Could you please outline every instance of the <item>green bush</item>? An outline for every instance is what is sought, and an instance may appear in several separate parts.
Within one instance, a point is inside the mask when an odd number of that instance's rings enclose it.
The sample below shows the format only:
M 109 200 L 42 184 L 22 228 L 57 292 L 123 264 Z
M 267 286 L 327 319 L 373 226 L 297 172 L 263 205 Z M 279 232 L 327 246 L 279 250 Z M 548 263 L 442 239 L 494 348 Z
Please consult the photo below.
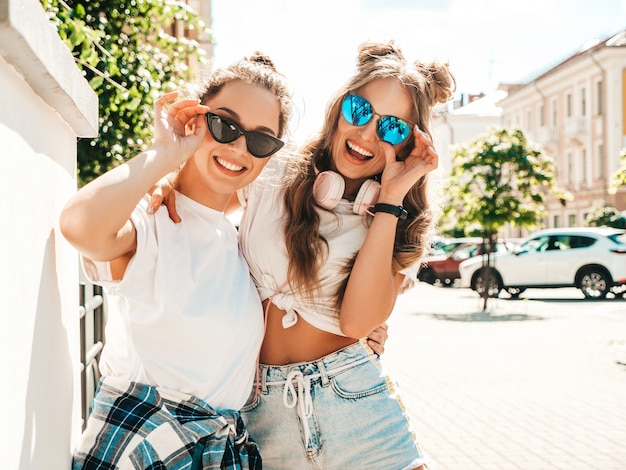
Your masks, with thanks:
M 188 31 L 200 34 L 208 32 L 200 17 L 181 1 L 148 0 L 42 0 L 42 4 L 73 55 L 77 65 L 99 97 L 99 136 L 94 139 L 79 139 L 78 144 L 78 182 L 82 185 L 145 149 L 150 144 L 154 101 L 165 92 L 184 88 L 194 77 L 194 69 L 189 64 L 203 65 L 209 63 L 205 53 L 196 40 L 175 37 L 168 32 L 175 22 L 182 22 Z

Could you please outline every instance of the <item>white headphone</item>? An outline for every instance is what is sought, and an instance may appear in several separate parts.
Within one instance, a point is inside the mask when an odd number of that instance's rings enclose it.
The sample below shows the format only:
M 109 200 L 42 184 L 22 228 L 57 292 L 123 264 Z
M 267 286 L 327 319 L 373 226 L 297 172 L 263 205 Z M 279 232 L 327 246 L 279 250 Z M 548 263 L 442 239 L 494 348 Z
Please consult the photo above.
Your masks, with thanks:
M 331 171 L 325 171 L 317 174 L 313 187 L 313 194 L 317 203 L 322 207 L 330 210 L 336 207 L 341 200 L 343 196 L 345 188 L 345 182 L 342 176 L 335 172 Z M 381 187 L 379 183 L 371 179 L 367 179 L 361 186 L 353 204 L 353 213 L 360 215 L 364 214 L 377 202 Z

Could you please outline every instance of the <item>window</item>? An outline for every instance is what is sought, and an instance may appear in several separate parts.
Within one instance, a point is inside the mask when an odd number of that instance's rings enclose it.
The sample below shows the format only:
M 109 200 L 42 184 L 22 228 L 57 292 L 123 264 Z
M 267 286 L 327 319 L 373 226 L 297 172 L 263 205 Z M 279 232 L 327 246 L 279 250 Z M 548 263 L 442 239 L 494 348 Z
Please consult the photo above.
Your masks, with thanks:
M 576 214 L 572 214 L 568 215 L 568 225 L 569 227 L 573 227 L 577 226 L 576 218 Z
M 623 249 L 623 245 L 626 245 L 626 233 L 618 234 L 620 233 L 608 236 L 612 241 L 619 245 L 620 245 L 619 249 Z
M 478 245 L 474 244 L 462 246 L 455 250 L 452 257 L 455 260 L 464 260 L 477 255 L 478 249 Z
M 539 108 L 539 125 L 542 129 L 545 125 L 544 108 L 544 106 L 542 103 Z
M 587 163 L 588 165 L 587 158 L 587 154 L 586 149 L 583 148 L 581 152 L 581 181 L 585 182 L 587 179 Z
M 586 89 L 583 87 L 581 90 L 581 115 L 584 116 L 586 115 Z
M 604 150 L 604 146 L 601 142 L 597 147 L 597 154 L 596 163 L 597 161 L 596 178 L 600 179 L 604 178 L 605 174 L 605 165 Z
M 596 91 L 597 107 L 596 106 L 597 113 L 595 114 L 602 115 L 603 113 L 603 83 L 602 81 L 598 81 L 596 87 Z
M 551 243 L 549 247 L 550 250 L 557 250 L 564 251 L 570 249 L 570 236 L 566 235 L 557 235 L 551 239 Z
M 533 252 L 542 252 L 547 250 L 549 245 L 549 241 L 550 237 L 548 236 L 541 236 L 536 238 L 529 240 L 520 246 L 520 251 Z
M 558 106 L 557 100 L 553 100 L 552 105 L 552 126 L 555 127 L 557 126 Z
M 585 248 L 593 245 L 596 241 L 594 238 L 586 236 L 574 235 L 570 237 L 570 245 L 572 249 L 581 248 Z
M 553 227 L 556 228 L 560 228 L 561 224 L 560 223 L 560 216 L 558 215 L 554 215 L 553 220 L 554 224 Z
M 568 118 L 572 116 L 572 94 L 570 93 L 568 93 L 566 97 L 566 115 Z

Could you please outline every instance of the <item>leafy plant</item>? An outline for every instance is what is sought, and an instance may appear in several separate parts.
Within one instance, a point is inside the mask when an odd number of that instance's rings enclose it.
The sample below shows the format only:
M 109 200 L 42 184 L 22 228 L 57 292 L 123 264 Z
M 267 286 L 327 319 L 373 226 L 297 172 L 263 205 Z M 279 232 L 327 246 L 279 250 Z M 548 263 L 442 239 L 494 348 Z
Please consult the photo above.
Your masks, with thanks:
M 592 207 L 592 209 L 585 219 L 584 224 L 586 226 L 605 226 L 623 229 L 626 229 L 626 219 L 615 207 L 602 203 Z
M 170 32 L 175 25 L 183 24 L 187 32 L 196 35 L 208 33 L 208 29 L 197 14 L 182 1 L 164 0 L 40 0 L 60 35 L 72 53 L 78 66 L 99 97 L 99 136 L 94 139 L 80 139 L 78 143 L 78 181 L 82 185 L 131 157 L 149 145 L 154 101 L 164 92 L 185 88 L 194 78 L 194 71 L 208 62 L 206 55 L 196 40 L 177 37 Z
M 621 164 L 620 168 L 612 175 L 610 187 L 609 192 L 614 194 L 618 187 L 626 185 L 626 149 L 622 149 L 619 156 Z
M 546 196 L 550 193 L 560 199 L 564 205 L 572 196 L 557 187 L 554 161 L 537 147 L 528 142 L 522 131 L 518 129 L 509 130 L 494 127 L 468 144 L 459 146 L 454 151 L 452 157 L 452 169 L 446 192 L 445 220 L 454 220 L 458 228 L 467 231 L 479 227 L 486 233 L 495 233 L 507 224 L 530 228 L 538 225 L 547 215 L 544 205 Z

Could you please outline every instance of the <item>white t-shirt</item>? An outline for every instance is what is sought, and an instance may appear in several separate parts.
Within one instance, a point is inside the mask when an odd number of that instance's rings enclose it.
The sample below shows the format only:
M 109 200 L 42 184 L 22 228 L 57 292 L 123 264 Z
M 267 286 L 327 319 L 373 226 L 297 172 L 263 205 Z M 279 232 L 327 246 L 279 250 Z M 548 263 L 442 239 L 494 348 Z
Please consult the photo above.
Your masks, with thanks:
M 101 356 L 100 367 L 102 374 L 122 377 L 130 380 L 189 393 L 200 397 L 216 410 L 237 409 L 242 407 L 250 393 L 264 329 L 262 307 L 246 263 L 238 249 L 236 229 L 222 212 L 213 210 L 177 193 L 176 204 L 183 223 L 174 224 L 164 209 L 152 215 L 146 214 L 147 196 L 138 204 L 131 217 L 137 231 L 137 250 L 121 281 L 111 281 L 109 264 L 83 259 L 83 265 L 88 278 L 105 289 L 108 306 L 108 319 L 106 327 L 106 344 Z
M 283 319 L 283 326 L 288 327 L 297 321 L 297 314 L 318 329 L 342 336 L 339 319 L 339 312 L 334 305 L 334 295 L 346 276 L 344 272 L 347 263 L 361 248 L 368 230 L 366 218 L 353 212 L 352 204 L 342 200 L 332 211 L 316 209 L 320 217 L 320 233 L 328 241 L 329 255 L 320 268 L 320 293 L 314 293 L 312 302 L 299 294 L 295 294 L 286 286 L 288 262 L 283 228 L 285 213 L 281 169 L 277 167 L 278 160 L 269 162 L 261 176 L 250 185 L 238 192 L 238 197 L 245 209 L 239 226 L 240 250 L 246 259 L 262 300 L 272 297 L 272 302 L 286 313 Z M 419 266 L 418 263 L 402 271 L 406 275 L 403 290 L 413 286 Z

